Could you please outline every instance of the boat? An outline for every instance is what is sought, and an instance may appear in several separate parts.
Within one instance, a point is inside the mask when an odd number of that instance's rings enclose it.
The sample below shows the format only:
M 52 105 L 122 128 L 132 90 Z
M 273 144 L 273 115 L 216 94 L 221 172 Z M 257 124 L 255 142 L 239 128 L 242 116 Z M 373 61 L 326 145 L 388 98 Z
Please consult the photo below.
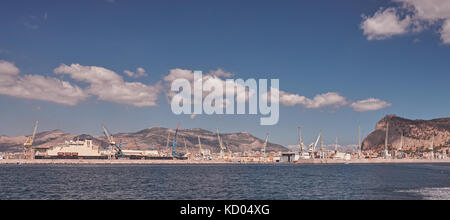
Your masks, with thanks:
M 82 139 L 77 139 L 65 142 L 56 146 L 50 147 L 45 149 L 41 149 L 37 150 L 35 155 L 35 159 L 107 159 L 113 157 L 115 153 L 114 151 L 102 149 L 98 146 L 93 144 L 93 138 L 89 136 Z

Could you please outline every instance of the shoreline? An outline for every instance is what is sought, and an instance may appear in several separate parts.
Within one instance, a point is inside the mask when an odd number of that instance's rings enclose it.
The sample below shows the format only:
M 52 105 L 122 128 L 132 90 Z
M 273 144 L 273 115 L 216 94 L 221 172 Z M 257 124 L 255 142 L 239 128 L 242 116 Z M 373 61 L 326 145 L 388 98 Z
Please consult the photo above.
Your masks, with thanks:
M 0 160 L 0 165 L 159 165 L 169 165 L 173 164 L 178 165 L 246 165 L 244 164 L 253 165 L 282 165 L 287 164 L 310 165 L 323 165 L 330 164 L 328 165 L 347 164 L 415 164 L 438 163 L 450 163 L 450 159 L 435 160 L 419 159 L 356 159 L 348 161 L 342 160 L 325 159 L 303 160 L 293 163 L 284 163 L 262 162 L 230 162 L 221 160 L 211 161 L 179 160 L 106 160 L 35 160 L 13 159 L 7 159 L 3 160 Z

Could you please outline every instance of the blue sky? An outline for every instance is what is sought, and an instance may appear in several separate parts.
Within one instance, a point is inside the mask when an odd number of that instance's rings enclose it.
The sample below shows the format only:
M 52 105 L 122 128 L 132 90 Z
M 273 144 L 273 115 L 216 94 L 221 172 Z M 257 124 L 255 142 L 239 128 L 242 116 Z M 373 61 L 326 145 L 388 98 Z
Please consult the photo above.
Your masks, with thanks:
M 30 134 L 34 120 L 40 120 L 40 130 L 62 129 L 68 132 L 101 135 L 101 123 L 105 123 L 113 133 L 134 131 L 153 126 L 175 127 L 180 120 L 183 128 L 201 127 L 212 131 L 218 126 L 222 132 L 248 131 L 262 138 L 269 132 L 273 142 L 288 145 L 297 143 L 297 126 L 303 127 L 305 142 L 310 142 L 323 128 L 326 142 L 331 144 L 338 135 L 343 144 L 355 144 L 357 140 L 357 125 L 361 124 L 362 134 L 366 135 L 374 129 L 375 123 L 388 113 L 408 118 L 430 119 L 449 116 L 450 47 L 445 38 L 445 17 L 435 12 L 436 22 L 429 22 L 429 16 L 405 10 L 400 3 L 388 0 L 297 1 L 235 0 L 202 1 L 164 0 L 147 1 L 101 0 L 77 1 L 5 0 L 0 3 L 0 60 L 11 63 L 20 70 L 20 75 L 38 75 L 65 81 L 84 89 L 90 85 L 86 82 L 78 81 L 66 74 L 55 74 L 53 70 L 62 64 L 103 67 L 120 75 L 125 82 L 138 82 L 144 85 L 155 85 L 174 69 L 210 71 L 220 69 L 234 74 L 236 78 L 280 78 L 280 90 L 312 99 L 317 95 L 333 91 L 346 98 L 348 105 L 310 108 L 300 104 L 290 107 L 281 105 L 280 122 L 275 126 L 259 126 L 259 116 L 198 116 L 193 120 L 186 116 L 174 116 L 164 94 L 157 94 L 157 106 L 138 107 L 132 104 L 105 101 L 93 95 L 71 106 L 37 98 L 21 98 L 16 95 L 0 94 L 0 134 L 12 136 Z M 357 112 L 349 104 L 370 98 L 375 98 L 392 105 L 377 110 Z M 124 69 L 136 72 L 136 68 L 145 68 L 146 76 L 137 78 L 126 76 Z M 387 21 L 394 24 L 390 30 L 372 28 L 372 24 Z M 418 31 L 410 20 L 427 23 Z M 366 26 L 362 27 L 363 21 L 369 21 Z M 417 9 L 424 6 L 415 4 Z

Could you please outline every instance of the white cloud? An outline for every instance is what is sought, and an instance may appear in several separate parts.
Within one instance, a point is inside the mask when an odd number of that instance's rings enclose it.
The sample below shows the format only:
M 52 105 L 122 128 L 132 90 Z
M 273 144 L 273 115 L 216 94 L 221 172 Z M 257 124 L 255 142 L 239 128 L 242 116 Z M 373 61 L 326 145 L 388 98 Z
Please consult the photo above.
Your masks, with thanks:
M 146 107 L 157 106 L 156 102 L 161 91 L 162 87 L 159 83 L 155 85 L 146 85 L 139 82 L 125 82 L 122 77 L 115 72 L 102 67 L 90 66 L 83 66 L 79 64 L 73 64 L 69 66 L 63 64 L 54 70 L 54 74 L 66 74 L 75 80 L 88 83 L 90 84 L 86 90 L 89 94 L 96 95 L 100 100 L 113 102 L 121 104 L 127 104 L 139 107 Z
M 211 71 L 210 70 L 210 75 L 213 75 L 217 77 L 232 77 L 234 74 L 227 72 L 222 69 L 219 68 L 219 69 Z
M 382 109 L 388 107 L 389 107 L 393 104 L 380 100 L 380 99 L 371 98 L 369 99 L 363 100 L 352 103 L 351 106 L 355 111 L 359 112 L 374 111 Z
M 346 98 L 337 93 L 333 92 L 326 93 L 317 95 L 312 99 L 296 94 L 291 94 L 281 91 L 280 92 L 280 103 L 285 106 L 289 106 L 302 105 L 310 109 L 316 109 L 330 106 L 339 107 L 347 105 L 347 101 Z
M 193 71 L 189 70 L 187 70 L 176 68 L 178 69 L 174 69 L 170 70 L 170 71 L 168 75 L 164 77 L 164 81 L 169 82 L 175 81 L 177 79 L 185 79 L 190 80 L 188 81 L 194 80 L 194 75 Z
M 125 70 L 124 73 L 130 77 L 137 78 L 148 76 L 148 74 L 147 74 L 145 69 L 141 67 L 137 68 L 136 72 L 133 72 L 129 70 Z
M 231 84 L 232 88 L 234 85 L 235 90 L 230 91 L 226 90 L 226 80 L 220 77 L 230 77 L 234 75 L 233 73 L 226 72 L 221 69 L 217 70 L 213 70 L 206 74 L 202 74 L 203 77 L 202 80 L 204 87 L 207 82 L 214 88 L 223 87 L 223 95 L 215 98 L 217 100 L 221 100 L 224 102 L 219 102 L 221 106 L 225 107 L 230 103 L 223 97 L 229 94 L 234 95 L 236 102 L 246 102 L 250 99 L 248 98 L 258 92 L 238 83 L 235 81 Z M 170 88 L 169 84 L 178 79 L 185 79 L 189 81 L 193 90 L 200 89 L 194 87 L 194 72 L 190 70 L 180 69 L 171 69 L 168 75 L 163 78 L 166 83 L 166 89 Z M 169 100 L 167 101 L 171 102 L 171 100 L 177 93 L 170 91 L 166 91 L 166 94 Z M 209 95 L 209 92 L 202 92 L 203 99 L 204 98 Z M 238 96 L 235 94 L 244 94 L 245 92 L 245 96 Z M 191 100 L 195 103 L 198 100 L 194 99 Z
M 375 13 L 372 17 L 365 16 L 363 22 L 361 23 L 361 27 L 364 31 L 364 35 L 366 35 L 368 40 L 380 40 L 384 39 L 389 38 L 395 35 L 399 35 L 407 33 L 409 28 L 411 25 L 411 19 L 408 15 L 403 19 L 401 19 L 397 12 L 396 8 L 390 8 L 383 10 L 381 9 Z
M 74 64 L 68 65 L 62 64 L 53 70 L 55 74 L 69 75 L 75 81 L 87 83 L 87 87 L 83 89 L 68 82 L 55 78 L 36 75 L 29 75 L 19 76 L 20 70 L 12 63 L 5 61 L 0 61 L 0 94 L 23 98 L 48 101 L 68 105 L 74 105 L 90 96 L 95 96 L 100 100 L 142 107 L 156 106 L 159 95 L 164 90 L 167 96 L 171 98 L 171 92 L 167 90 L 167 85 L 163 86 L 160 82 L 154 85 L 148 85 L 138 82 L 127 82 L 118 74 L 111 70 L 102 67 L 92 66 L 83 66 L 79 64 Z M 279 91 L 280 96 L 279 103 L 289 107 L 301 105 L 309 109 L 317 109 L 327 107 L 333 107 L 338 108 L 349 104 L 346 98 L 338 93 L 332 92 L 317 95 L 312 99 L 296 94 L 291 94 L 283 91 Z M 376 110 L 390 106 L 392 104 L 376 99 L 370 99 L 356 102 L 350 105 L 354 110 L 359 112 Z M 173 69 L 163 78 L 166 84 L 176 79 L 182 78 L 189 79 L 193 86 L 194 80 L 194 75 L 193 71 L 180 69 Z M 225 86 L 226 81 L 216 76 L 230 76 L 229 74 L 219 69 L 203 76 L 203 82 L 209 80 L 212 85 Z M 233 82 L 238 93 L 248 92 L 253 95 L 256 91 L 248 90 L 244 86 Z M 246 95 L 245 100 L 236 100 L 239 102 L 248 102 L 249 95 Z M 233 93 L 236 91 L 224 91 L 224 96 L 228 93 Z M 227 106 L 226 99 L 224 99 L 223 107 Z M 191 119 L 195 119 L 196 115 L 191 115 Z M 146 71 L 137 69 L 137 72 L 141 72 Z M 204 92 L 203 97 L 209 94 Z M 277 100 L 274 96 L 271 100 Z
M 8 76 L 9 77 L 13 77 L 17 76 L 20 72 L 20 70 L 12 63 L 6 61 L 0 60 L 0 75 L 1 75 L 3 79 Z
M 393 0 L 396 2 L 403 3 L 402 8 L 412 11 L 417 19 L 420 19 L 430 21 L 436 21 L 442 19 L 446 19 L 450 18 L 450 1 L 446 0 Z
M 440 32 L 442 41 L 446 44 L 450 44 L 450 19 L 448 20 L 446 20 L 446 21 L 442 27 L 441 31 Z
M 419 32 L 424 30 L 433 25 L 439 26 L 441 30 L 440 32 L 443 43 L 450 44 L 450 38 L 448 35 L 450 28 L 447 26 L 450 21 L 450 0 L 391 0 L 399 4 L 397 7 L 377 11 L 374 16 L 370 17 L 365 16 L 361 25 L 361 27 L 369 40 L 379 40 L 388 38 L 395 35 L 399 35 L 411 32 Z M 400 13 L 405 15 L 403 19 L 400 18 Z
M 0 61 L 0 94 L 21 98 L 40 100 L 53 102 L 66 105 L 76 105 L 78 102 L 87 98 L 88 94 L 79 87 L 72 85 L 68 82 L 59 80 L 59 79 L 37 75 L 29 75 L 19 76 L 20 70 L 12 63 L 5 61 Z
M 315 95 L 313 99 L 297 94 L 293 94 L 283 91 L 278 91 L 280 96 L 278 100 L 280 104 L 287 107 L 292 107 L 298 105 L 304 106 L 305 108 L 312 109 L 318 109 L 328 107 L 340 108 L 341 107 L 351 105 L 355 111 L 361 111 L 364 107 L 368 109 L 362 111 L 377 110 L 382 108 L 373 107 L 376 103 L 371 106 L 366 101 L 362 101 L 358 104 L 353 103 L 349 103 L 345 97 L 335 92 L 331 92 Z M 169 74 L 164 77 L 164 81 L 169 84 L 173 81 L 181 78 L 190 80 L 192 89 L 194 84 L 194 74 L 192 70 L 172 69 Z M 216 76 L 212 70 L 209 74 L 203 75 L 203 82 L 210 80 L 215 85 L 219 86 L 221 85 L 225 88 L 226 81 Z M 237 93 L 249 92 L 249 94 L 254 94 L 258 91 L 247 91 L 242 85 L 234 83 L 237 91 L 224 91 L 224 96 L 228 93 L 238 92 Z M 175 93 L 166 90 L 169 103 L 175 94 Z M 272 96 L 272 92 L 269 91 L 266 97 L 264 94 L 263 98 L 268 97 L 273 97 L 269 100 L 277 100 L 276 98 Z M 239 100 L 235 97 L 238 102 L 248 102 L 249 95 L 246 95 L 245 100 Z M 223 107 L 227 107 L 226 99 L 224 99 Z M 209 94 L 204 92 L 203 97 Z M 169 89 L 171 87 L 166 85 Z M 384 103 L 389 105 L 389 103 Z

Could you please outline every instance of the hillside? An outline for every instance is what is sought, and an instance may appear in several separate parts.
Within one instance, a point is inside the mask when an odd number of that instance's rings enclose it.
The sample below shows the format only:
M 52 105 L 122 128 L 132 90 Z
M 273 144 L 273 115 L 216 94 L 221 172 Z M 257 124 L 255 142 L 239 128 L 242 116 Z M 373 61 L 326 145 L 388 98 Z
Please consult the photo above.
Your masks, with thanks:
M 134 149 L 145 150 L 149 149 L 162 150 L 167 150 L 171 149 L 173 137 L 175 132 L 174 130 L 160 127 L 153 127 L 133 133 L 122 133 L 113 135 L 118 145 L 121 139 L 124 149 L 130 149 L 132 144 Z M 200 136 L 203 149 L 209 149 L 213 152 L 219 152 L 219 144 L 216 133 L 202 129 L 194 129 L 180 130 L 177 142 L 177 148 L 184 149 L 184 140 L 186 140 L 186 146 L 191 152 L 195 152 L 199 149 L 198 140 Z M 221 134 L 224 145 L 233 152 L 241 152 L 255 150 L 261 150 L 265 141 L 245 132 L 238 133 Z M 83 139 L 86 135 L 78 135 L 66 133 L 60 130 L 52 131 L 37 133 L 34 147 L 43 147 L 54 146 L 69 140 Z M 23 144 L 27 138 L 23 136 L 19 137 L 12 137 L 0 136 L 0 152 L 21 152 L 23 149 Z M 267 151 L 287 151 L 286 147 L 268 142 Z M 108 146 L 105 137 L 93 137 L 95 143 L 104 147 Z M 170 141 L 168 149 L 167 146 L 167 137 L 169 132 L 170 134 Z
M 415 152 L 428 151 L 431 145 L 431 141 L 434 136 L 434 146 L 436 150 L 450 146 L 450 118 L 443 118 L 431 120 L 411 120 L 392 115 L 388 115 L 377 123 L 375 130 L 364 139 L 362 146 L 363 150 L 373 150 L 379 152 L 383 150 L 385 145 L 386 127 L 386 123 L 389 122 L 389 143 L 388 145 L 389 149 L 397 149 L 400 147 L 402 131 L 404 135 L 403 146 L 403 150 L 408 151 Z

